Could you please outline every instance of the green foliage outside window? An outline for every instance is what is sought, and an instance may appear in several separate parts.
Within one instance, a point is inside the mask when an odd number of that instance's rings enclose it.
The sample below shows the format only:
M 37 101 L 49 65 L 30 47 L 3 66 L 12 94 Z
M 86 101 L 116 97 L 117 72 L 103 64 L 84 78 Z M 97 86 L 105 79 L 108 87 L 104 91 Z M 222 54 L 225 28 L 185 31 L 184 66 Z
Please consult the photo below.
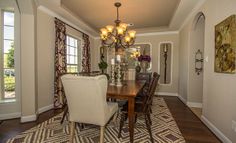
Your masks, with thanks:
M 5 91 L 15 91 L 15 77 L 11 76 L 4 76 L 5 87 Z
M 14 68 L 14 48 L 12 43 L 11 47 L 8 52 L 7 59 L 7 67 L 10 68 Z

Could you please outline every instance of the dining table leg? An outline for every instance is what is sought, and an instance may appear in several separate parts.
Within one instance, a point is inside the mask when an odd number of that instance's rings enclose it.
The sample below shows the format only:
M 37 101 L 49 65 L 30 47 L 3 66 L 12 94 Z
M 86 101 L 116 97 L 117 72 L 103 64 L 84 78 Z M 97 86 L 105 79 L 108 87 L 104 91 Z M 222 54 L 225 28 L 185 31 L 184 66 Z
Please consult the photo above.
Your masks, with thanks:
M 128 112 L 129 126 L 130 141 L 132 143 L 133 143 L 134 133 L 134 118 L 135 120 L 134 113 L 134 107 L 135 105 L 134 98 L 130 97 L 128 100 Z

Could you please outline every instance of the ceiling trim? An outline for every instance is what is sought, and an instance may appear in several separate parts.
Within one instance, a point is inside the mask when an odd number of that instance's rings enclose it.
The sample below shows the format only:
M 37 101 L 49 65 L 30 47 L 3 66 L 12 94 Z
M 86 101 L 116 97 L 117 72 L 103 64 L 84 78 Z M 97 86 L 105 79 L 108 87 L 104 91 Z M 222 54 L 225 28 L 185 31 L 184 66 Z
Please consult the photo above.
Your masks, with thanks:
M 167 31 L 163 32 L 156 32 L 146 33 L 142 33 L 135 35 L 138 37 L 146 36 L 150 36 L 163 35 L 177 34 L 179 34 L 179 31 Z
M 204 4 L 206 0 L 200 0 L 199 4 L 198 2 L 197 4 L 194 8 L 188 15 L 185 19 L 183 23 L 181 25 L 179 29 L 180 32 L 183 28 L 189 21 L 198 11 L 201 12 L 199 11 L 203 4 Z
M 164 32 L 157 32 L 143 33 L 137 34 L 136 37 L 150 36 L 166 35 L 179 34 L 179 31 L 166 31 Z M 95 39 L 100 39 L 100 37 L 95 37 Z
M 72 26 L 86 34 L 93 38 L 95 38 L 95 36 L 94 36 L 89 33 L 85 31 L 79 27 L 72 23 L 68 20 L 64 18 L 55 12 L 49 9 L 44 6 L 41 5 L 37 8 L 40 10 L 44 12 L 53 17 L 55 17 Z

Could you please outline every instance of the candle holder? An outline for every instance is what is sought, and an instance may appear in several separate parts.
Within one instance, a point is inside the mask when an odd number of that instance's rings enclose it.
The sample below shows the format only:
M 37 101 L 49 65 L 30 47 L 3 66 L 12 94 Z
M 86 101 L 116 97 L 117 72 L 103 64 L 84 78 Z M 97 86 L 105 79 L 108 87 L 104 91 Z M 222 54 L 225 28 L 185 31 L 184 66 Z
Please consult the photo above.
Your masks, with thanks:
M 117 65 L 117 81 L 116 86 L 122 86 L 121 79 L 121 69 L 120 62 L 118 62 Z
M 112 64 L 111 67 L 111 80 L 110 85 L 115 85 L 115 65 Z

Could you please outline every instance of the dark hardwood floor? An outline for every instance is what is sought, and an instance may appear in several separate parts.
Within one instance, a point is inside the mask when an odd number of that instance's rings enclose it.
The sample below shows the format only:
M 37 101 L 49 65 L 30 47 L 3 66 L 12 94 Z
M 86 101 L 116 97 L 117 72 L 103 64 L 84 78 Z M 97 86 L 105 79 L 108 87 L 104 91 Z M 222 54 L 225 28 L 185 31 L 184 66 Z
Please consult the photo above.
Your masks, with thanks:
M 186 106 L 176 97 L 163 97 L 165 100 L 177 124 L 181 132 L 187 143 L 220 143 L 220 142 L 214 134 L 199 120 L 195 114 L 193 114 L 191 110 Z M 22 132 L 33 127 L 54 116 L 63 111 L 59 110 L 51 110 L 39 115 L 39 116 L 37 121 L 28 123 L 20 123 L 20 119 L 15 119 L 3 121 L 0 125 L 0 143 L 5 143 L 9 138 L 13 137 L 21 132 Z
M 0 126 L 0 143 L 4 143 L 10 138 L 15 136 L 20 133 L 37 125 L 41 123 L 58 114 L 62 112 L 62 110 L 50 110 L 48 111 L 43 113 L 38 116 L 38 120 L 34 122 L 24 123 L 20 123 L 20 119 L 19 118 L 17 119 L 6 120 L 1 123 Z
M 187 143 L 221 143 L 221 141 L 208 129 L 194 113 L 183 103 L 176 97 L 164 97 L 165 100 L 169 109 L 177 124 L 181 132 Z

